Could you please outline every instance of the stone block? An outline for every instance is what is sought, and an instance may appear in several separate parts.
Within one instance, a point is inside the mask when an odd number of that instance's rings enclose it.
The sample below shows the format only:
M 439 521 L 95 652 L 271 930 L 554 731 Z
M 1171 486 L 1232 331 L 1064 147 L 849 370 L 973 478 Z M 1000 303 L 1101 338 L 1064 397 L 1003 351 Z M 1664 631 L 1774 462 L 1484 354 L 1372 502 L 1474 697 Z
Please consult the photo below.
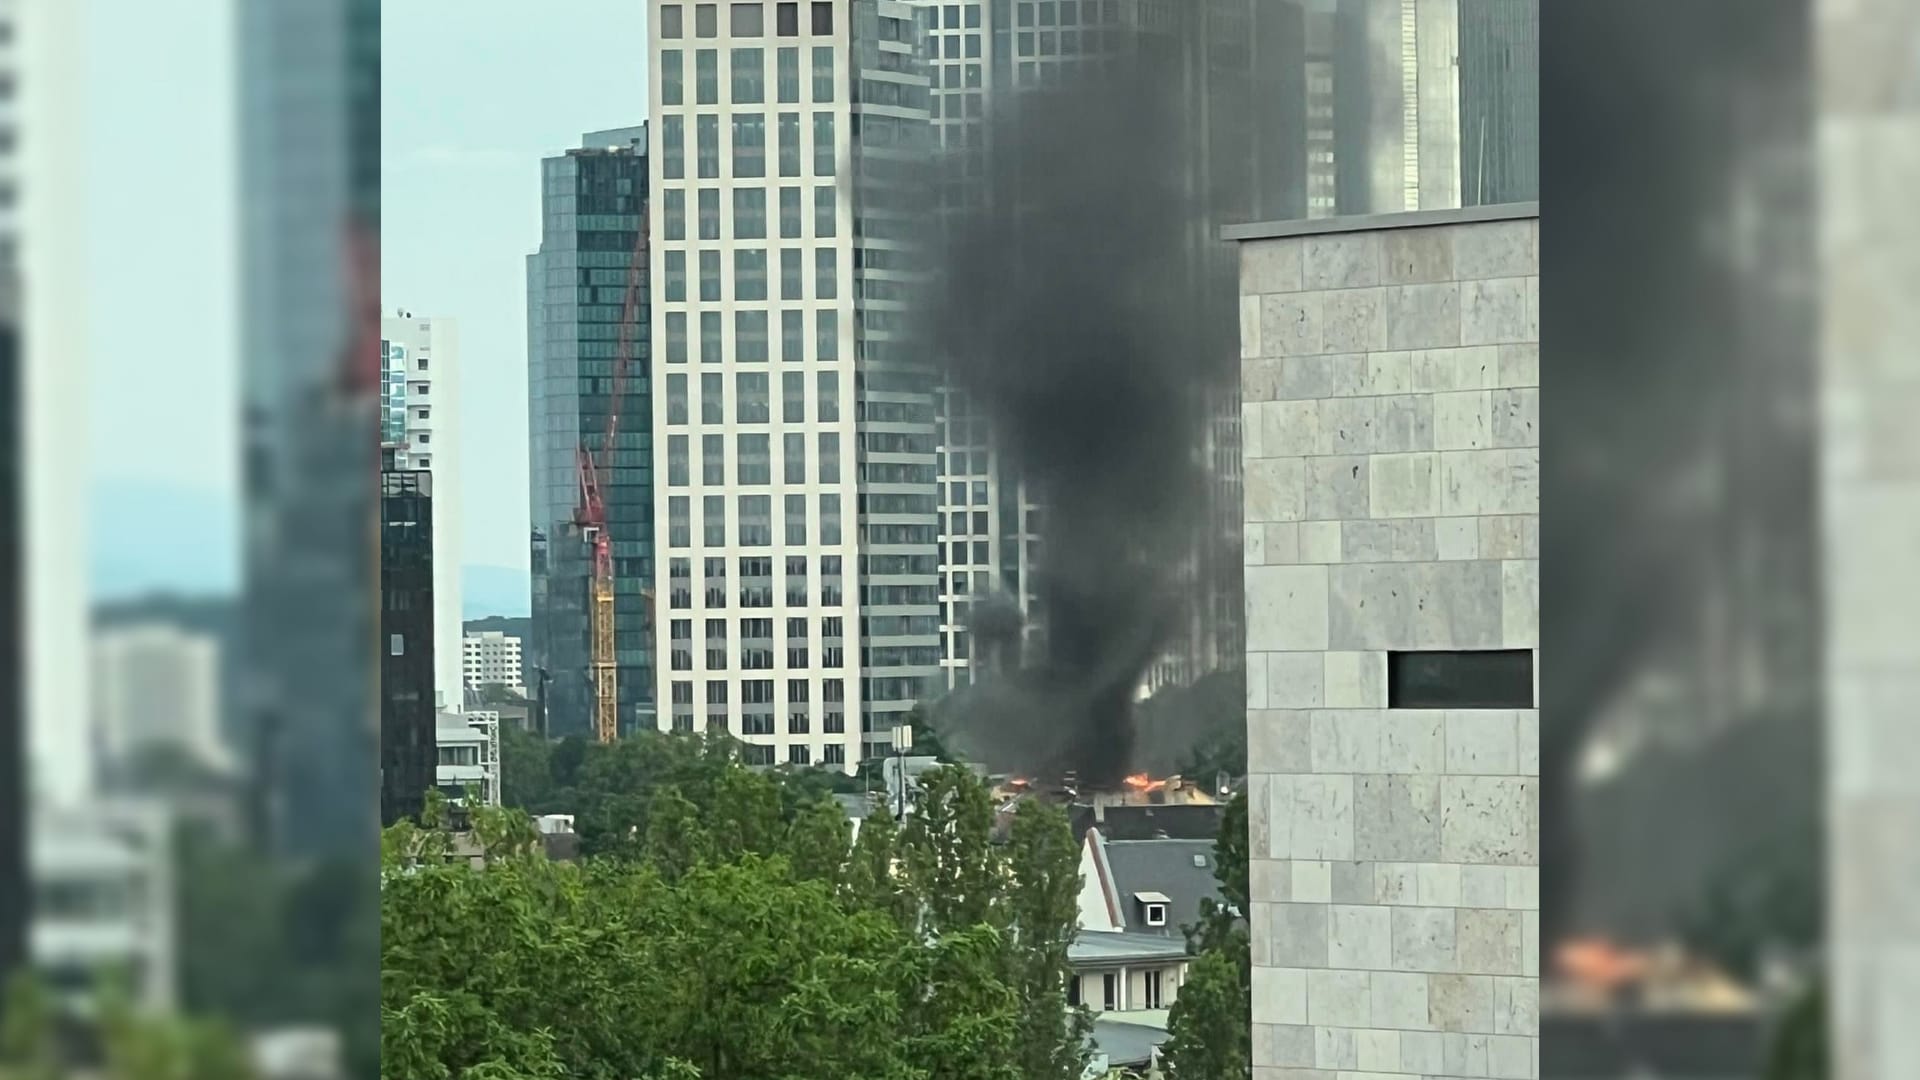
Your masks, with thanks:
M 1358 709 L 1321 710 L 1311 712 L 1312 771 L 1323 773 L 1375 773 L 1380 771 L 1380 712 Z
M 1502 623 L 1503 645 L 1508 648 L 1531 648 L 1537 646 L 1539 633 L 1539 562 L 1533 559 L 1502 561 Z
M 1439 860 L 1441 851 L 1440 784 L 1438 777 L 1406 774 L 1380 774 L 1352 777 L 1351 833 L 1352 857 L 1358 860 L 1420 862 Z
M 1441 860 L 1482 865 L 1538 865 L 1538 800 L 1537 781 L 1531 778 L 1509 777 L 1470 777 L 1448 776 L 1441 779 Z
M 1368 516 L 1378 519 L 1434 516 L 1441 502 L 1441 473 L 1439 456 L 1433 453 L 1375 455 L 1368 463 L 1369 486 Z
M 1439 774 L 1444 768 L 1443 712 L 1389 710 L 1383 716 L 1381 723 L 1381 771 L 1386 773 Z
M 1273 963 L 1270 952 L 1270 934 L 1268 929 L 1272 922 L 1271 910 L 1274 905 L 1270 902 L 1251 900 L 1248 922 L 1249 952 L 1252 964 L 1268 967 Z
M 1540 968 L 1539 957 L 1539 911 L 1523 911 L 1521 915 L 1522 919 L 1522 970 L 1530 975 L 1537 974 Z
M 1279 652 L 1267 654 L 1267 680 L 1269 706 L 1276 709 L 1316 709 L 1324 705 L 1323 685 L 1324 661 L 1321 652 Z
M 1438 518 L 1434 523 L 1436 542 L 1436 558 L 1447 561 L 1471 560 L 1480 558 L 1480 518 Z
M 1266 667 L 1263 654 L 1249 654 L 1245 684 L 1246 688 L 1246 705 L 1249 710 L 1263 709 L 1267 707 Z
M 1305 1025 L 1308 1021 L 1307 996 L 1307 972 L 1300 969 L 1270 966 L 1253 968 L 1251 976 L 1252 1019 L 1254 1023 L 1286 1025 Z
M 1264 457 L 1304 457 L 1317 453 L 1320 440 L 1320 418 L 1322 402 L 1310 399 L 1289 399 L 1263 403 L 1259 407 L 1259 423 Z
M 1277 395 L 1288 400 L 1317 399 L 1357 396 L 1365 391 L 1366 355 L 1358 353 L 1290 356 L 1283 371 Z
M 1304 463 L 1299 458 L 1264 458 L 1246 462 L 1243 480 L 1245 520 L 1250 523 L 1299 520 L 1304 512 L 1306 487 Z
M 1434 974 L 1426 976 L 1430 1003 L 1429 1017 L 1432 1028 L 1445 1032 L 1486 1034 L 1492 1031 L 1492 978 L 1484 975 L 1458 974 Z
M 1249 883 L 1250 895 L 1254 900 L 1270 903 L 1284 902 L 1290 899 L 1291 864 L 1285 861 L 1251 856 L 1249 860 Z
M 1521 278 L 1500 278 L 1460 283 L 1460 345 L 1493 345 L 1537 340 L 1537 334 L 1528 333 L 1528 309 L 1526 280 Z
M 1243 530 L 1243 565 L 1264 565 L 1267 561 L 1265 554 L 1265 527 L 1255 526 Z
M 1391 909 L 1391 966 L 1396 970 L 1410 972 L 1448 973 L 1455 970 L 1455 913 L 1451 908 L 1433 907 L 1396 907 Z
M 1432 396 L 1434 419 L 1434 450 L 1467 450 L 1488 448 L 1493 445 L 1491 412 L 1492 391 L 1471 390 L 1437 393 Z
M 1454 276 L 1461 281 L 1490 278 L 1521 277 L 1538 273 L 1535 220 L 1524 219 L 1512 221 L 1479 223 L 1451 230 Z
M 1278 775 L 1271 778 L 1270 812 L 1274 856 L 1302 860 L 1355 860 L 1354 823 L 1354 777 L 1343 775 Z M 1299 884 L 1296 866 L 1296 890 Z
M 1421 905 L 1435 907 L 1458 907 L 1461 903 L 1461 879 L 1462 869 L 1458 864 L 1444 863 L 1422 863 L 1416 865 L 1416 902 Z
M 1331 873 L 1332 861 L 1323 859 L 1304 859 L 1293 862 L 1293 900 L 1297 902 L 1326 904 L 1331 902 Z
M 1537 275 L 1525 278 L 1526 304 L 1526 323 L 1523 333 L 1523 341 L 1538 342 L 1540 334 L 1539 327 L 1540 314 L 1539 279 Z
M 1364 392 L 1371 395 L 1405 394 L 1413 392 L 1411 363 L 1412 353 L 1405 350 L 1373 351 L 1368 354 Z
M 1454 240 L 1449 229 L 1388 229 L 1382 232 L 1382 281 L 1387 284 L 1413 284 L 1442 282 L 1454 279 Z
M 1456 931 L 1457 962 L 1462 973 L 1494 975 L 1518 975 L 1522 973 L 1522 950 L 1520 912 L 1503 909 L 1462 908 L 1457 912 Z
M 1428 975 L 1387 971 L 1375 971 L 1370 974 L 1370 1010 L 1373 1026 L 1410 1031 L 1432 1030 L 1430 993 Z
M 1256 359 L 1244 359 L 1241 366 L 1241 388 L 1242 400 L 1246 402 L 1269 401 L 1277 398 L 1284 372 L 1285 363 L 1282 359 L 1263 357 Z
M 1362 456 L 1342 457 L 1318 457 L 1306 459 L 1308 470 L 1305 501 L 1305 516 L 1307 520 L 1342 520 L 1369 517 L 1369 478 L 1368 459 Z
M 1535 1039 L 1518 1036 L 1493 1035 L 1488 1037 L 1488 1076 L 1494 1080 L 1535 1080 L 1533 1061 Z
M 1344 860 L 1331 863 L 1331 899 L 1334 904 L 1371 904 L 1375 902 L 1374 887 L 1374 863 Z
M 1328 941 L 1328 964 L 1334 967 L 1369 970 L 1382 970 L 1391 967 L 1391 909 L 1372 905 L 1334 905 L 1329 908 Z
M 1322 301 L 1319 293 L 1293 293 L 1262 296 L 1260 318 L 1260 347 L 1263 354 L 1270 357 L 1292 357 L 1317 355 L 1323 352 L 1321 332 Z
M 1386 326 L 1386 337 L 1381 347 L 1387 349 L 1415 349 L 1446 348 L 1460 345 L 1462 327 L 1460 286 L 1451 282 L 1394 286 L 1386 288 L 1383 315 Z
M 1250 858 L 1274 858 L 1271 829 L 1272 775 L 1250 771 L 1246 784 Z
M 1518 910 L 1537 910 L 1539 906 L 1539 868 L 1535 866 L 1504 867 L 1506 874 L 1506 907 Z
M 1341 561 L 1347 563 L 1395 562 L 1395 526 L 1400 521 L 1388 520 L 1356 520 L 1343 523 Z M 1431 519 L 1400 519 L 1404 521 L 1427 521 Z
M 1385 563 L 1336 565 L 1329 568 L 1328 608 L 1329 618 L 1328 641 L 1331 648 L 1344 651 L 1409 649 L 1494 648 L 1501 642 L 1501 593 L 1499 563 L 1475 562 Z
M 1239 325 L 1240 355 L 1242 359 L 1261 357 L 1261 298 L 1256 295 L 1242 295 L 1239 299 Z
M 1374 425 L 1377 412 L 1376 398 L 1368 397 L 1332 398 L 1319 403 L 1319 427 L 1313 451 L 1315 455 L 1348 455 L 1373 453 L 1375 449 Z
M 1498 348 L 1494 346 L 1477 345 L 1450 351 L 1449 360 L 1455 369 L 1454 380 L 1459 390 L 1498 388 Z
M 1328 967 L 1328 905 L 1321 903 L 1282 903 L 1273 905 L 1270 917 L 1269 952 L 1274 964 L 1282 967 L 1312 969 Z
M 1535 343 L 1502 344 L 1498 348 L 1498 382 L 1501 387 L 1538 387 L 1540 383 L 1539 368 L 1539 345 Z
M 1463 1032 L 1444 1032 L 1442 1036 L 1442 1051 L 1444 1071 L 1449 1077 L 1485 1077 L 1487 1068 L 1487 1035 Z
M 1264 563 L 1268 565 L 1281 565 L 1299 563 L 1299 527 L 1297 522 L 1268 523 L 1263 526 L 1250 526 L 1249 529 L 1257 529 L 1263 533 L 1263 545 Z
M 1508 867 L 1493 865 L 1469 865 L 1462 867 L 1462 894 L 1459 902 L 1462 906 L 1481 908 L 1500 908 L 1506 905 Z
M 1253 1032 L 1255 1060 L 1263 1065 L 1296 1068 L 1311 1068 L 1314 1057 L 1314 1028 L 1304 1025 L 1255 1025 Z
M 1246 294 L 1300 292 L 1302 283 L 1302 252 L 1305 242 L 1299 238 L 1275 238 L 1245 242 L 1240 245 L 1240 292 Z
M 1300 548 L 1300 562 L 1312 564 L 1328 564 L 1341 562 L 1343 523 L 1338 521 L 1302 521 L 1299 526 Z
M 1358 1067 L 1362 1072 L 1378 1074 L 1399 1073 L 1401 1066 L 1401 1034 L 1398 1030 L 1376 1029 L 1357 1029 L 1354 1034 L 1357 1047 Z
M 1267 454 L 1263 447 L 1262 428 L 1260 420 L 1260 402 L 1243 401 L 1241 407 L 1242 457 L 1243 461 L 1252 460 L 1274 455 Z
M 1443 1035 L 1437 1032 L 1421 1031 L 1404 1031 L 1400 1033 L 1401 1070 L 1407 1074 L 1427 1076 L 1439 1074 L 1445 1067 L 1443 1052 Z
M 1325 293 L 1323 301 L 1322 346 L 1326 351 L 1362 353 L 1386 347 L 1387 328 L 1381 317 L 1387 290 L 1378 288 L 1355 288 Z
M 1250 651 L 1321 651 L 1328 647 L 1328 568 L 1320 566 L 1263 566 L 1246 568 L 1244 574 L 1248 611 L 1247 646 Z
M 1535 448 L 1455 451 L 1443 451 L 1439 454 L 1441 478 L 1438 514 L 1446 516 L 1532 514 L 1539 511 L 1539 450 Z
M 1415 864 L 1402 862 L 1382 862 L 1375 864 L 1375 878 L 1376 902 L 1385 905 L 1414 905 L 1417 892 Z
M 1250 772 L 1272 774 L 1310 772 L 1311 725 L 1309 713 L 1294 710 L 1262 708 L 1248 712 L 1248 768 Z
M 1352 289 L 1378 285 L 1381 279 L 1381 233 L 1376 231 L 1321 234 L 1305 238 L 1302 256 L 1302 283 L 1306 289 Z
M 1479 518 L 1480 558 L 1505 560 L 1514 559 L 1537 559 L 1539 555 L 1538 532 L 1538 516 L 1534 513 L 1492 516 Z
M 1314 970 L 1306 973 L 1307 985 L 1306 991 L 1309 1022 L 1315 1026 L 1356 1027 L 1370 1026 L 1369 973 L 1364 971 Z
M 1537 447 L 1539 443 L 1539 392 L 1537 388 L 1492 390 L 1490 397 L 1491 425 L 1491 447 Z
M 1471 711 L 1450 711 L 1445 714 L 1446 772 L 1458 775 L 1514 775 L 1518 773 L 1516 724 L 1513 712 L 1496 710 L 1475 710 Z
M 1540 771 L 1539 740 L 1539 712 L 1535 709 L 1519 711 L 1516 727 L 1518 770 L 1521 775 L 1538 776 Z
M 1338 709 L 1383 709 L 1386 703 L 1385 655 L 1375 652 L 1326 652 L 1324 656 L 1324 691 L 1327 707 Z M 1407 770 L 1385 770 L 1381 771 L 1411 771 Z
M 1401 394 L 1374 398 L 1373 439 L 1371 453 L 1395 453 L 1429 451 L 1435 449 L 1434 403 L 1430 395 Z
M 1494 985 L 1494 1026 L 1496 1035 L 1523 1036 L 1537 1036 L 1539 1032 L 1539 984 L 1537 978 L 1529 977 L 1496 978 Z

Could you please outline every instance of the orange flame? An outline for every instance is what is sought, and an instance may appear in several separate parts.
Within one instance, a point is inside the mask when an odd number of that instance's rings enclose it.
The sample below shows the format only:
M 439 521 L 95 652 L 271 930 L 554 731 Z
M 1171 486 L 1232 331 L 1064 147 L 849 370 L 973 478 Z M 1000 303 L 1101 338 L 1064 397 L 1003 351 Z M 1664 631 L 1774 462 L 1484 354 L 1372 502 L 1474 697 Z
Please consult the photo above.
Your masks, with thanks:
M 1563 974 L 1582 984 L 1599 989 L 1611 991 L 1644 978 L 1650 965 L 1646 954 L 1621 948 L 1602 939 L 1586 939 L 1568 942 L 1558 949 L 1556 955 L 1557 966 Z
M 1143 772 L 1126 777 L 1124 782 L 1131 788 L 1137 791 L 1153 791 L 1165 788 L 1167 780 L 1161 779 L 1153 779 Z

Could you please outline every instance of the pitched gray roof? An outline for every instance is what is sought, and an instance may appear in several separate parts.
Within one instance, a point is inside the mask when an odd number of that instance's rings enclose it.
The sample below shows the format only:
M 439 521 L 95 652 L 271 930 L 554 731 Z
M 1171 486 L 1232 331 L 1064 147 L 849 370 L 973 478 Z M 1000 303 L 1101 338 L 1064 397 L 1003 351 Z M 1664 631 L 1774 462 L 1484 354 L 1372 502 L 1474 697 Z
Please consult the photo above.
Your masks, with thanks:
M 1112 840 L 1105 842 L 1104 851 L 1127 932 L 1182 938 L 1181 926 L 1198 920 L 1201 898 L 1221 899 L 1214 873 L 1214 844 L 1212 840 Z M 1146 925 L 1142 906 L 1135 898 L 1135 893 L 1164 893 L 1170 903 L 1165 927 Z
M 1069 964 L 1078 967 L 1088 967 L 1180 959 L 1187 956 L 1184 939 L 1171 939 L 1163 935 L 1099 931 L 1084 931 L 1077 934 L 1069 947 Z
M 1095 1015 L 1091 1037 L 1093 1044 L 1108 1057 L 1111 1067 L 1138 1067 L 1148 1065 L 1154 1053 L 1167 1039 L 1169 1033 L 1165 1028 L 1126 1022 L 1112 1017 L 1124 1017 L 1127 1013 Z

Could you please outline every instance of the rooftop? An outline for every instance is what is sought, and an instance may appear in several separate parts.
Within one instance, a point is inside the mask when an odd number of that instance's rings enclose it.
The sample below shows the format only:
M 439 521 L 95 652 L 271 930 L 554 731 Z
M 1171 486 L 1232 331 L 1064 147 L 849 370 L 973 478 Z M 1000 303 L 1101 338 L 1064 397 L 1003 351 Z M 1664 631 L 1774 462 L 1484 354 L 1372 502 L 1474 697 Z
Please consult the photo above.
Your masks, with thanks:
M 1069 963 L 1078 966 L 1113 965 L 1185 958 L 1187 954 L 1184 938 L 1172 938 L 1164 935 L 1124 932 L 1084 931 L 1077 934 L 1069 948 Z

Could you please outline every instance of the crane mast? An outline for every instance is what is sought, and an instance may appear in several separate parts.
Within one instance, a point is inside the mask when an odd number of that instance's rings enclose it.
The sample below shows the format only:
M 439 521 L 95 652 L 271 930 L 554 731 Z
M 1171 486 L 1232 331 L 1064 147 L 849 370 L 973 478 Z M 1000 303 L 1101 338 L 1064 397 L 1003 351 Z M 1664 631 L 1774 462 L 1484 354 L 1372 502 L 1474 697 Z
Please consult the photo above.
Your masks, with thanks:
M 603 476 L 611 480 L 622 409 L 632 357 L 633 331 L 644 289 L 648 235 L 647 213 L 637 194 L 635 208 L 639 221 L 632 256 L 628 266 L 614 358 L 609 411 L 600 440 L 598 461 L 584 433 L 577 453 L 580 499 L 574 520 L 591 551 L 592 569 L 590 588 L 590 667 L 594 692 L 594 727 L 597 740 L 608 744 L 619 737 L 613 558 L 601 484 Z

